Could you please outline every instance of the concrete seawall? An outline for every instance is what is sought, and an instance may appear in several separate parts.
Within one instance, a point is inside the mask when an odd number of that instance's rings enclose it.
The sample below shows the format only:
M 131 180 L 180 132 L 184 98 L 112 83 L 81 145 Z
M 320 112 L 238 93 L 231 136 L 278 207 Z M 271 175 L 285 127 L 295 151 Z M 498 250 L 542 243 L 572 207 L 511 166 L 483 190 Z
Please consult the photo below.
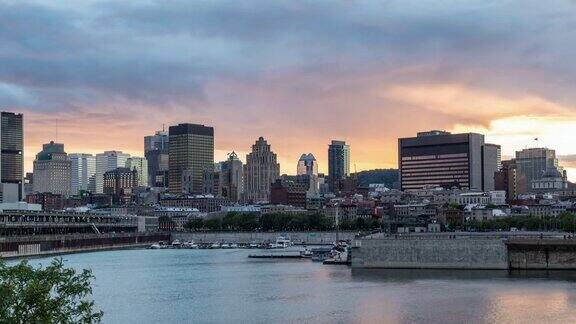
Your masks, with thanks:
M 4 237 L 0 238 L 0 258 L 13 258 L 60 254 L 75 253 L 93 251 L 132 248 L 143 247 L 162 240 L 167 241 L 171 238 L 168 233 L 107 233 L 103 234 L 84 234 L 62 235 L 31 236 L 11 237 Z
M 332 244 L 336 239 L 336 232 L 277 232 L 271 233 L 249 232 L 207 232 L 209 233 L 195 232 L 188 233 L 180 232 L 174 232 L 171 239 L 177 239 L 183 241 L 194 241 L 200 243 L 220 242 L 235 243 L 255 243 L 272 242 L 276 240 L 278 236 L 284 236 L 288 237 L 296 244 Z M 353 240 L 355 236 L 359 232 L 339 232 L 339 240 Z
M 402 238 L 362 239 L 354 242 L 352 254 L 352 268 L 388 268 L 411 269 L 508 269 L 508 253 L 507 248 L 503 240 L 498 238 L 479 238 L 471 239 L 457 238 L 453 239 L 448 238 Z

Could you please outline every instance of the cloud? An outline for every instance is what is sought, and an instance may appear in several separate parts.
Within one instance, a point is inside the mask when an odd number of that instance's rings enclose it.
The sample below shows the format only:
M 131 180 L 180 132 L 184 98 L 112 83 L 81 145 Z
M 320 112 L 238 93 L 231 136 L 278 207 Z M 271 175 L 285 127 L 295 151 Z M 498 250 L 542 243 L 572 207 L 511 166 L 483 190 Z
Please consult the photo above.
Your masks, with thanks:
M 58 1 L 0 1 L 0 108 L 25 112 L 28 163 L 43 143 L 56 137 L 55 126 L 58 122 L 58 139 L 66 144 L 67 152 L 118 149 L 141 154 L 142 137 L 165 125 L 191 121 L 216 126 L 216 149 L 246 151 L 258 136 L 265 136 L 279 155 L 284 172 L 293 172 L 300 153 L 313 151 L 325 170 L 327 145 L 332 138 L 346 139 L 352 146 L 353 159 L 358 169 L 395 166 L 396 162 L 396 138 L 431 128 L 465 131 L 485 131 L 490 139 L 504 144 L 508 155 L 530 137 L 552 138 L 556 126 L 568 131 L 575 121 L 576 46 L 573 41 L 576 31 L 573 3 L 559 1 L 553 7 L 539 1 L 471 1 L 458 3 L 447 1 L 241 1 L 84 1 L 64 4 Z M 571 154 L 571 142 L 560 135 L 561 140 L 546 142 L 564 154 Z

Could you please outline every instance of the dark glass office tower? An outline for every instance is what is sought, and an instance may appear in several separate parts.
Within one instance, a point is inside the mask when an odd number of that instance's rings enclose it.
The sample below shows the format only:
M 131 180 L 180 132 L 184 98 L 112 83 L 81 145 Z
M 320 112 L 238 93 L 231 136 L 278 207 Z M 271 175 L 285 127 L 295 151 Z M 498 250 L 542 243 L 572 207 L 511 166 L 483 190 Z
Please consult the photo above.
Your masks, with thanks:
M 203 173 L 206 168 L 214 164 L 214 131 L 213 127 L 195 124 L 180 124 L 169 128 L 169 193 L 183 193 L 182 181 L 183 182 L 182 176 L 188 177 L 187 182 L 191 184 L 186 193 L 199 194 L 203 193 Z
M 457 186 L 463 189 L 484 190 L 485 170 L 494 176 L 493 172 L 497 169 L 497 158 L 484 161 L 484 135 L 475 133 L 453 134 L 442 131 L 419 132 L 416 137 L 399 139 L 399 163 L 401 190 L 421 189 L 426 186 L 442 186 L 446 187 Z M 490 156 L 497 154 L 492 152 Z M 493 181 L 489 185 L 493 186 Z
M 339 185 L 340 181 L 346 179 L 350 174 L 350 147 L 343 141 L 333 140 L 329 146 L 328 153 L 328 162 L 329 184 L 329 190 L 332 192 L 336 192 Z
M 1 153 L 0 164 L 0 178 L 2 194 L 2 202 L 14 202 L 22 200 L 23 188 L 23 115 L 10 112 L 1 112 L 0 131 L 0 147 Z

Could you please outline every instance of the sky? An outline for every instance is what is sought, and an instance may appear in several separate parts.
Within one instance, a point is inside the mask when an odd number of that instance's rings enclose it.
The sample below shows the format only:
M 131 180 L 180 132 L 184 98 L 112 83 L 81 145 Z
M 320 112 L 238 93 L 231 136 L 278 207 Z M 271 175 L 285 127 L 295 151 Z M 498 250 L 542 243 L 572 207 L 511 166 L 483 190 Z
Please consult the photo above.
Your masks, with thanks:
M 64 143 L 67 153 L 119 150 L 143 156 L 143 137 L 170 125 L 185 122 L 212 125 L 215 129 L 216 161 L 225 159 L 226 153 L 235 150 L 242 159 L 259 136 L 264 136 L 278 155 L 283 173 L 295 173 L 299 155 L 311 152 L 318 158 L 321 172 L 327 169 L 327 146 L 332 139 L 346 140 L 351 146 L 352 171 L 397 166 L 397 137 L 413 136 L 419 131 L 438 129 L 456 132 L 482 132 L 488 142 L 502 145 L 503 156 L 512 156 L 517 149 L 542 146 L 555 149 L 572 180 L 576 180 L 576 18 L 576 2 L 564 0 L 538 1 L 527 0 L 417 1 L 322 0 L 148 1 L 0 1 L 0 109 L 25 113 L 25 169 L 30 170 L 34 156 L 50 139 Z

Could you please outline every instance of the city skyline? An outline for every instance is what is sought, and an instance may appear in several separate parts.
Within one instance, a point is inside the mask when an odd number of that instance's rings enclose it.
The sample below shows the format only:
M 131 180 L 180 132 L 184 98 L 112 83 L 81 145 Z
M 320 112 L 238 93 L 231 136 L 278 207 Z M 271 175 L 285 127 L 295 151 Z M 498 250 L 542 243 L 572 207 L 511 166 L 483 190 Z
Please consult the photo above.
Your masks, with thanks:
M 569 14 L 574 5 L 563 1 L 551 6 L 534 1 L 489 2 L 479 1 L 464 4 L 432 3 L 314 2 L 296 4 L 282 1 L 264 4 L 256 1 L 196 3 L 173 2 L 162 6 L 156 3 L 77 3 L 71 6 L 49 1 L 40 3 L 7 1 L 0 16 L 4 26 L 28 26 L 24 28 L 1 28 L 0 101 L 3 110 L 25 113 L 25 170 L 30 171 L 34 155 L 51 139 L 65 144 L 70 153 L 97 153 L 114 149 L 143 157 L 142 137 L 170 125 L 186 122 L 210 125 L 219 131 L 215 140 L 217 162 L 234 149 L 244 161 L 252 142 L 262 135 L 275 147 L 283 173 L 294 174 L 298 157 L 304 152 L 313 152 L 319 161 L 320 172 L 327 173 L 327 144 L 332 139 L 344 139 L 353 149 L 352 163 L 358 170 L 397 167 L 396 139 L 429 129 L 443 129 L 454 133 L 475 132 L 485 134 L 487 142 L 501 144 L 504 159 L 526 147 L 547 147 L 555 149 L 573 181 L 576 151 L 571 142 L 571 131 L 576 128 L 576 96 L 572 91 L 576 66 L 571 59 L 576 49 L 572 44 L 576 19 Z

